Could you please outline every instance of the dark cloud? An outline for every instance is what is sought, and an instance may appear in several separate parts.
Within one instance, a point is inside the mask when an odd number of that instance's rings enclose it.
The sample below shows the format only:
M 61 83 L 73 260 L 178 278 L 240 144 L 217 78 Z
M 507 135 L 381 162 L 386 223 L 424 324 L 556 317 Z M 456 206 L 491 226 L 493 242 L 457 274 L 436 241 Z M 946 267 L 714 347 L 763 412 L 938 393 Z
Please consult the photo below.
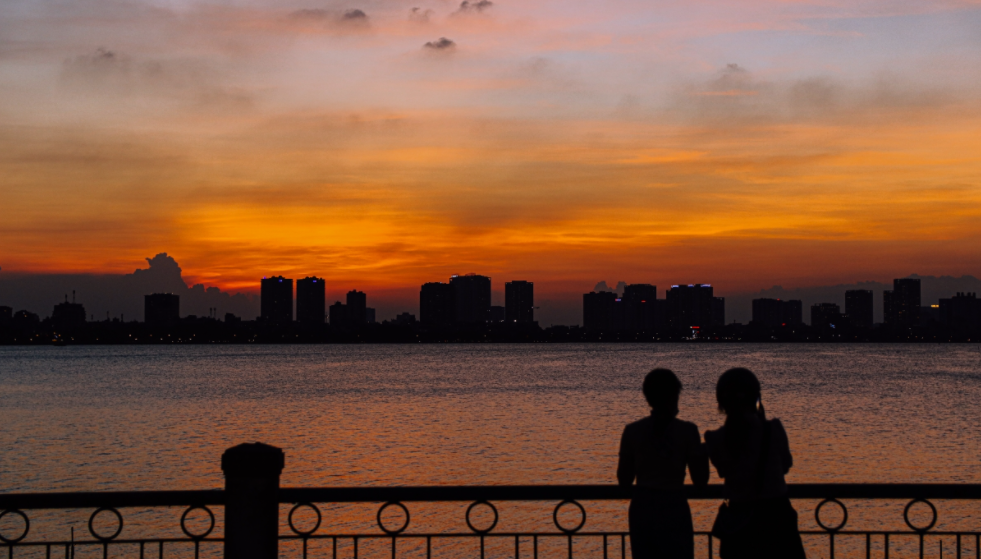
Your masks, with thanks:
M 323 22 L 329 25 L 337 25 L 352 26 L 367 25 L 369 21 L 368 15 L 362 9 L 349 9 L 340 13 L 334 11 L 323 9 L 302 9 L 294 11 L 290 14 L 290 18 L 299 22 Z
M 456 13 L 481 13 L 494 5 L 491 0 L 463 0 L 459 8 Z
M 112 316 L 124 315 L 126 320 L 143 320 L 144 295 L 157 292 L 174 293 L 180 296 L 181 316 L 191 315 L 206 316 L 209 308 L 219 308 L 219 316 L 229 312 L 251 320 L 258 314 L 258 298 L 251 295 L 233 294 L 199 284 L 189 287 L 182 278 L 182 271 L 176 260 L 166 253 L 160 253 L 147 260 L 147 267 L 134 270 L 132 274 L 17 274 L 4 271 L 0 278 L 0 304 L 31 311 L 43 317 L 50 315 L 54 305 L 62 300 L 66 293 L 77 292 L 78 302 L 84 304 L 87 314 L 98 320 L 104 319 L 107 313 Z
M 435 13 L 432 10 L 428 9 L 423 10 L 422 8 L 414 7 L 409 11 L 408 20 L 419 23 L 428 23 L 432 14 Z
M 321 9 L 302 9 L 294 11 L 290 15 L 290 17 L 295 19 L 312 20 L 325 20 L 329 18 L 330 14 L 327 10 Z
M 344 12 L 342 19 L 346 21 L 350 21 L 357 22 L 367 21 L 368 17 L 366 13 L 359 9 L 352 9 Z
M 431 41 L 424 44 L 424 48 L 435 50 L 444 51 L 451 50 L 455 48 L 456 44 L 455 42 L 445 37 L 441 37 L 438 41 Z
M 593 292 L 608 292 L 615 293 L 621 296 L 624 291 L 626 286 L 626 282 L 622 281 L 618 282 L 615 288 L 609 287 L 605 280 L 597 283 L 594 288 Z

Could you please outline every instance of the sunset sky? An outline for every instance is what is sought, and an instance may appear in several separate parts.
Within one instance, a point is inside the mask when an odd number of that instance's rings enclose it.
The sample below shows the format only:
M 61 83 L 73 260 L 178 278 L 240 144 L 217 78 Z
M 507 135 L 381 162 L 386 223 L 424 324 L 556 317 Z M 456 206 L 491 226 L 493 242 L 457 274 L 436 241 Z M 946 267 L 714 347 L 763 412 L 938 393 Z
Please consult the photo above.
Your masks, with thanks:
M 725 294 L 776 285 L 802 286 L 927 274 L 981 274 L 981 1 L 785 0 L 564 0 L 369 0 L 205 1 L 191 0 L 4 0 L 0 5 L 0 263 L 3 273 L 129 273 L 159 251 L 175 256 L 187 280 L 235 291 L 256 289 L 261 275 L 324 276 L 332 285 L 416 296 L 420 283 L 471 271 L 491 275 L 498 291 L 510 279 L 535 280 L 538 293 L 582 294 L 600 280 L 655 283 L 712 282 Z

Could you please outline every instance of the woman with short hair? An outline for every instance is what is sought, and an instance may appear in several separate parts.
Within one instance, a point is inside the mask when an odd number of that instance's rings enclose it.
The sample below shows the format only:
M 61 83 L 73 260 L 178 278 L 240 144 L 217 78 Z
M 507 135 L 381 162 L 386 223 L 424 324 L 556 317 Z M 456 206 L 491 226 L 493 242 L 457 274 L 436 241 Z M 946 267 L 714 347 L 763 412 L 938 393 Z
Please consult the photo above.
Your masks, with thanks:
M 683 490 L 687 468 L 695 485 L 704 486 L 709 478 L 708 462 L 697 426 L 693 423 L 677 419 L 679 398 L 683 386 L 673 372 L 667 369 L 653 369 L 646 377 L 643 384 L 643 392 L 651 409 L 650 415 L 625 427 L 621 440 L 617 478 L 620 486 L 630 486 L 637 482 L 629 508 L 630 539 L 633 559 L 692 559 L 694 554 L 694 539 L 691 512 Z

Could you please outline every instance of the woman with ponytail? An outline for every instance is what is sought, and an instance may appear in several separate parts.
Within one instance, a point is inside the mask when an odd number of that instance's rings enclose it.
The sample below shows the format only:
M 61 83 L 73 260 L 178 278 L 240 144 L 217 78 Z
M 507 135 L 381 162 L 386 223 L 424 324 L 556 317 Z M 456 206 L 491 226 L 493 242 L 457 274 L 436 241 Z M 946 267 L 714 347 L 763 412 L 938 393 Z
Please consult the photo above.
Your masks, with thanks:
M 797 524 L 797 514 L 790 502 L 784 477 L 794 465 L 787 435 L 779 419 L 767 420 L 762 403 L 760 383 L 752 372 L 744 368 L 734 368 L 725 372 L 718 381 L 716 392 L 719 410 L 726 415 L 725 424 L 717 430 L 705 432 L 705 439 L 711 461 L 724 482 L 727 500 L 720 510 L 712 533 L 720 539 L 720 558 L 725 559 L 799 559 L 805 556 Z
M 694 554 L 694 540 L 691 513 L 683 488 L 687 467 L 694 485 L 705 486 L 709 478 L 708 461 L 701 440 L 698 428 L 695 424 L 677 419 L 679 397 L 682 385 L 672 371 L 665 369 L 655 369 L 646 376 L 643 385 L 643 392 L 651 409 L 651 415 L 626 426 L 622 436 L 617 474 L 620 486 L 632 486 L 636 478 L 637 483 L 629 509 L 629 523 L 633 559 L 692 559 Z

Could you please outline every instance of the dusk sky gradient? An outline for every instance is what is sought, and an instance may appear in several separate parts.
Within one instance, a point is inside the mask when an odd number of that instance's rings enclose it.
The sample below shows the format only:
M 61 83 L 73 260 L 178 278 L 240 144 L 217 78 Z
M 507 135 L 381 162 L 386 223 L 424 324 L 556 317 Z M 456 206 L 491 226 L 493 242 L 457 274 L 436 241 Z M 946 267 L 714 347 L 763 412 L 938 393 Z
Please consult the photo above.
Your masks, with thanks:
M 6 0 L 0 6 L 0 260 L 3 273 L 129 273 L 149 256 L 164 251 L 179 260 L 185 279 L 234 291 L 256 291 L 261 275 L 324 276 L 330 285 L 413 299 L 421 283 L 471 271 L 494 277 L 495 292 L 511 279 L 532 280 L 538 293 L 575 299 L 600 280 L 654 283 L 710 282 L 724 295 L 778 285 L 801 286 L 890 279 L 912 273 L 944 275 L 981 274 L 981 1 L 633 1 L 469 1 L 414 0 L 272 1 Z

